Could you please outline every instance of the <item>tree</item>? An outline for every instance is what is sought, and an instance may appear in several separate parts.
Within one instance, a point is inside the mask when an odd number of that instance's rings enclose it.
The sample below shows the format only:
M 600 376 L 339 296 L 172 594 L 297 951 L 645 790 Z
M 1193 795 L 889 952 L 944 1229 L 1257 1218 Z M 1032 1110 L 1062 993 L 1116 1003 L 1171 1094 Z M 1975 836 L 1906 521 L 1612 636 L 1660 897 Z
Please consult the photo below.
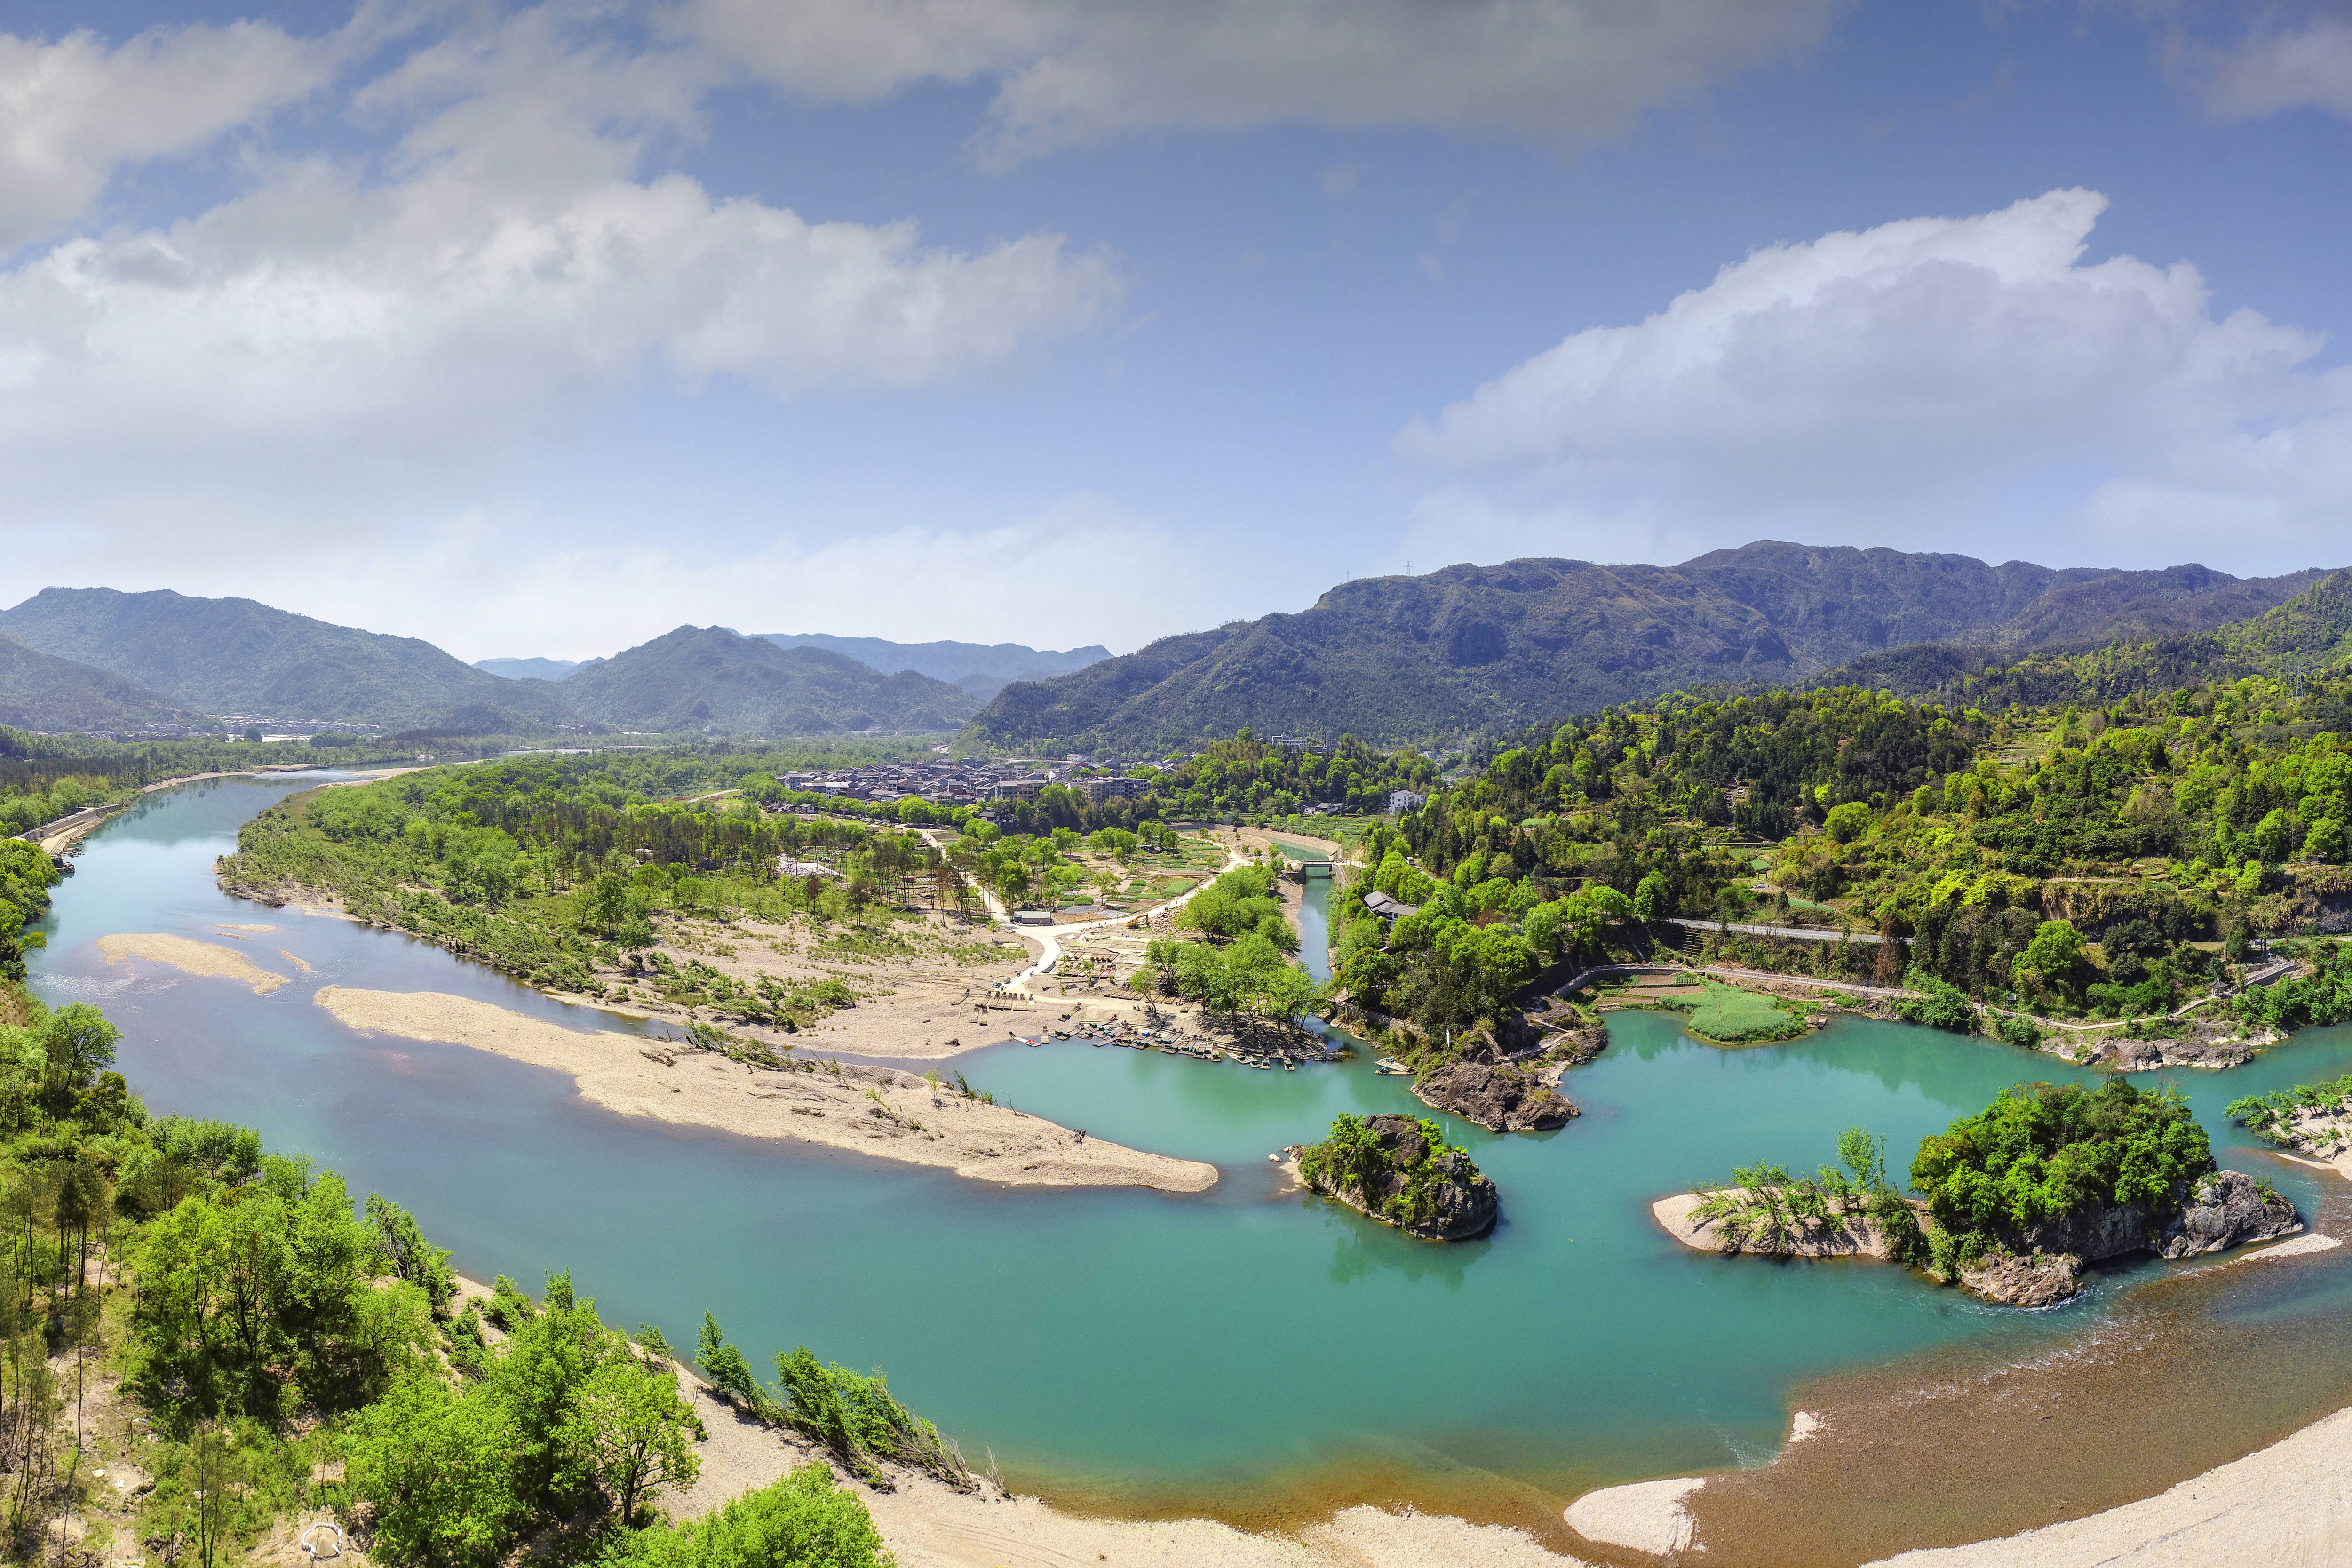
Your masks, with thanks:
M 1672 899 L 1671 887 L 1662 870 L 1653 869 L 1644 875 L 1638 885 L 1633 899 L 1633 913 L 1635 919 L 1645 923 L 1662 918 L 1670 912 Z
M 1849 801 L 1831 808 L 1826 816 L 1824 826 L 1829 837 L 1841 847 L 1851 844 L 1869 831 L 1872 820 L 1871 809 L 1864 803 Z
M 431 1246 L 408 1211 L 372 1192 L 364 1205 L 368 1222 L 375 1227 L 383 1257 L 396 1276 L 422 1289 L 436 1313 L 445 1309 L 455 1289 L 456 1277 L 448 1266 L 448 1251 Z
M 644 953 L 656 945 L 656 937 L 647 918 L 642 914 L 632 913 L 622 921 L 614 935 L 614 943 L 629 955 L 633 972 L 642 969 Z
M 486 1568 L 498 1562 L 519 1532 L 529 1511 L 518 1485 L 517 1464 L 522 1447 L 512 1412 L 500 1401 L 471 1390 L 461 1397 L 431 1374 L 421 1372 L 401 1380 L 378 1402 L 360 1413 L 353 1426 L 347 1476 L 352 1497 L 374 1506 L 374 1553 L 388 1562 L 463 1568 Z
M 691 1486 L 700 1470 L 690 1436 L 693 1412 L 679 1396 L 675 1375 L 666 1370 L 656 1372 L 632 1357 L 608 1361 L 593 1373 L 576 1397 L 562 1439 L 580 1458 L 614 1499 L 624 1525 L 635 1522 L 638 1500 L 644 1492 L 668 1486 Z
M 700 1332 L 697 1360 L 713 1388 L 729 1395 L 751 1412 L 759 1413 L 765 1405 L 764 1394 L 740 1352 L 727 1342 L 713 1315 L 707 1310 Z

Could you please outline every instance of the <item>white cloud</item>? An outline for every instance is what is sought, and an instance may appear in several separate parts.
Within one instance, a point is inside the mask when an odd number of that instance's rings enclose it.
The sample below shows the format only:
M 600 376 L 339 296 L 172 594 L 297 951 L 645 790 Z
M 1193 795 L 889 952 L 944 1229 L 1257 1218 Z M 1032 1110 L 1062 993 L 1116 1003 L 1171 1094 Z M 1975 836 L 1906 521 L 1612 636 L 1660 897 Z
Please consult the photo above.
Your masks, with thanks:
M 1423 521 L 1510 515 L 1574 538 L 1612 538 L 1677 548 L 1699 531 L 1726 543 L 1761 534 L 2050 558 L 2058 523 L 2072 526 L 2070 555 L 2143 562 L 2200 558 L 2295 566 L 2345 556 L 2340 523 L 2352 497 L 2352 373 L 2313 369 L 2322 339 L 2242 309 L 2218 320 L 2195 267 L 2083 258 L 2105 197 L 2068 189 L 1974 217 L 1915 219 L 1758 251 L 1635 326 L 1587 328 L 1399 435 L 1402 454 L 1453 474 L 1423 502 Z
M 73 237 L 0 270 L 0 460 L 9 468 L 15 521 L 89 521 L 137 533 L 213 511 L 265 524 L 336 511 L 385 521 L 421 498 L 446 497 L 554 422 L 654 367 L 686 379 L 734 376 L 772 388 L 914 386 L 996 363 L 1094 321 L 1119 291 L 1115 264 L 1038 233 L 966 251 L 926 247 L 913 224 L 822 223 L 759 201 L 719 197 L 685 175 L 638 176 L 646 136 L 690 128 L 707 79 L 675 52 L 616 50 L 541 10 L 434 43 L 354 95 L 354 113 L 394 126 L 398 140 L 382 166 L 326 159 L 263 164 L 247 194 L 182 223 Z
M 367 13 L 348 28 L 323 39 L 299 39 L 270 25 L 253 22 L 150 29 L 113 47 L 86 29 L 52 41 L 0 33 L 0 111 L 7 129 L 0 137 L 0 255 L 58 233 L 98 202 L 118 167 L 145 160 L 187 153 L 270 110 L 307 97 L 328 82 L 351 43 L 375 31 Z
M 2176 34 L 2167 46 L 2168 63 L 2175 75 L 2201 98 L 2213 116 L 2224 120 L 2259 119 L 2295 108 L 2318 108 L 2352 120 L 2352 16 L 2338 12 L 2310 16 L 2302 26 L 2279 26 L 2275 11 L 2258 22 L 2236 41 L 2220 46 Z
M 1160 130 L 1240 130 L 1289 120 L 1343 129 L 1402 126 L 1457 133 L 1501 133 L 1566 147 L 1616 134 L 1644 110 L 1811 45 L 1851 0 L 1210 0 L 1192 5 L 1146 5 L 1126 0 L 684 0 L 675 24 L 778 86 L 820 100 L 861 101 L 920 80 L 994 79 L 998 90 L 976 150 L 993 167 L 1115 135 Z

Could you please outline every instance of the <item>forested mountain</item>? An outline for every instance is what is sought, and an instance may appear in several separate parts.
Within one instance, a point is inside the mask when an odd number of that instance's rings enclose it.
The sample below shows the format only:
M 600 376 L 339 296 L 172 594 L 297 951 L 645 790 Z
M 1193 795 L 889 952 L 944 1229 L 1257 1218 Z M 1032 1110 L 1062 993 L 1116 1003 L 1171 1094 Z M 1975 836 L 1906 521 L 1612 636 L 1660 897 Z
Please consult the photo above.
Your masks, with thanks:
M 1666 567 L 1528 559 L 1489 567 L 1454 565 L 1422 577 L 1358 580 L 1332 589 L 1308 610 L 1174 637 L 1065 676 L 1007 686 L 965 731 L 967 741 L 1005 748 L 1097 742 L 1149 749 L 1237 729 L 1415 741 L 1509 728 L 1542 716 L 1586 711 L 1683 687 L 1727 682 L 1789 685 L 1872 651 L 1938 641 L 1997 652 L 2200 632 L 2270 609 L 2315 583 L 2319 573 L 2244 581 L 2196 565 L 2137 572 L 1988 564 L 1967 557 L 1760 542 Z
M 48 588 L 0 615 L 0 629 L 37 651 L 103 670 L 202 713 L 261 716 L 288 722 L 331 721 L 394 726 L 429 725 L 455 709 L 488 703 L 535 724 L 574 723 L 577 717 L 550 686 L 519 686 L 469 667 L 429 643 L 332 625 L 240 598 L 196 599 L 165 590 L 130 595 L 110 589 Z
M 40 653 L 5 635 L 0 635 L 0 724 L 37 731 L 124 730 L 185 720 L 187 712 L 165 699 L 100 668 Z
M 899 733 L 950 731 L 973 712 L 979 701 L 959 688 L 911 671 L 885 675 L 855 659 L 817 647 L 782 648 L 763 638 L 743 637 L 724 628 L 687 626 L 579 670 L 558 688 L 527 680 L 517 684 L 555 691 L 583 713 L 621 729 L 659 732 L 695 731 L 775 736 L 813 735 L 877 729 Z
M 1813 687 L 1869 686 L 1911 698 L 1939 691 L 1988 710 L 2010 705 L 2098 704 L 2196 685 L 2263 676 L 2292 682 L 2299 671 L 2309 675 L 2352 659 L 2352 571 L 2324 575 L 2287 602 L 2241 621 L 2206 632 L 2122 639 L 2094 647 L 2052 649 L 2012 658 L 1988 657 L 1987 650 L 1940 642 L 1866 655 L 1815 678 Z
M 473 668 L 509 680 L 530 679 L 556 682 L 563 680 L 582 667 L 581 662 L 539 657 L 524 658 L 496 658 L 475 661 Z
M 824 634 L 760 634 L 762 639 L 782 647 L 812 647 L 844 655 L 887 675 L 907 669 L 961 687 L 984 702 L 1010 681 L 1040 679 L 1085 668 L 1111 657 L 1107 647 L 1097 645 L 1063 651 L 1042 650 L 1017 644 L 983 645 L 954 641 L 906 644 L 871 637 L 845 637 Z

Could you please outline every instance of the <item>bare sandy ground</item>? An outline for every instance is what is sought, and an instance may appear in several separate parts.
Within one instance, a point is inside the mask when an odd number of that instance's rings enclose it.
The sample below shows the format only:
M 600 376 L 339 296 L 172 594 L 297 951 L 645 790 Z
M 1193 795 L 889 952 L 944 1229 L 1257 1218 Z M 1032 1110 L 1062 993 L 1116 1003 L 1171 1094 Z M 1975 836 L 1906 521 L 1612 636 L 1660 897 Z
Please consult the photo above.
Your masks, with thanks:
M 2265 1449 L 2179 1484 L 2161 1495 L 2078 1520 L 1972 1545 L 1910 1551 L 1865 1568 L 2314 1568 L 2352 1563 L 2352 1408 L 2333 1415 Z M 1706 1485 L 1703 1477 L 1628 1484 L 1584 1494 L 1564 1511 L 1569 1526 L 1591 1541 L 1660 1555 L 1705 1552 L 1708 1543 L 1696 1538 L 1685 1501 Z M 2306 1234 L 2268 1247 L 2246 1251 L 2210 1267 L 2238 1267 L 2331 1248 L 2341 1244 L 2334 1237 Z M 1817 1416 L 1801 1411 L 1794 1419 L 1790 1443 L 1806 1441 L 1820 1428 Z
M 977 1493 L 960 1493 L 923 1474 L 895 1471 L 895 1490 L 879 1494 L 850 1481 L 866 1503 L 900 1568 L 1068 1568 L 1074 1564 L 1181 1564 L 1188 1568 L 1580 1568 L 1575 1562 L 1549 1552 L 1524 1532 L 1449 1518 L 1356 1506 L 1294 1533 L 1252 1533 L 1213 1521 L 1137 1521 L 1077 1516 L 984 1482 Z M 789 1432 L 769 1427 L 717 1401 L 687 1373 L 679 1384 L 709 1435 L 699 1449 L 702 1474 L 691 1490 L 663 1501 L 673 1518 L 696 1518 L 823 1456 L 821 1450 Z
M 2179 1484 L 2158 1496 L 2089 1517 L 1969 1546 L 1909 1552 L 1885 1562 L 1908 1568 L 2316 1568 L 2352 1562 L 2352 1408 L 2337 1413 L 2262 1451 Z
M 576 1031 L 484 1002 L 446 994 L 357 990 L 330 985 L 313 998 L 344 1025 L 362 1031 L 463 1045 L 572 1074 L 583 1096 L 614 1111 L 758 1137 L 787 1138 L 950 1171 L 965 1177 L 1014 1185 L 1142 1185 L 1178 1193 L 1205 1190 L 1218 1179 L 1213 1165 L 1129 1149 L 1015 1110 L 965 1098 L 911 1074 L 873 1066 L 805 1071 L 751 1068 L 710 1053 L 617 1033 Z
M 1659 1557 L 1687 1551 L 1694 1542 L 1694 1524 L 1684 1507 L 1684 1499 L 1705 1485 L 1701 1479 L 1685 1478 L 1617 1486 L 1584 1495 L 1564 1511 L 1567 1524 L 1591 1542 L 1627 1547 Z
M 97 944 L 110 965 L 133 958 L 156 963 L 195 975 L 232 979 L 249 985 L 256 994 L 266 994 L 288 983 L 286 977 L 260 968 L 236 949 L 163 933 L 118 933 L 99 937 Z

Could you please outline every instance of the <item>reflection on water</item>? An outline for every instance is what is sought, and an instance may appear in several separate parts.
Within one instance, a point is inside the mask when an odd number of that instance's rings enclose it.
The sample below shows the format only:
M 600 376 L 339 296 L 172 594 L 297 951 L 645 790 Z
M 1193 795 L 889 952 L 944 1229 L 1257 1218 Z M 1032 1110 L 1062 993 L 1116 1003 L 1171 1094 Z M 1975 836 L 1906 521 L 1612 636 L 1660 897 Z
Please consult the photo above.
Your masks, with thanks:
M 1198 1199 L 1139 1191 L 1003 1190 L 840 1153 L 628 1121 L 582 1102 L 565 1078 L 460 1047 L 356 1037 L 310 1002 L 320 984 L 449 991 L 582 1026 L 637 1026 L 558 1003 L 402 935 L 223 898 L 209 873 L 240 822 L 299 784 L 236 780 L 160 795 L 92 837 L 51 919 L 35 984 L 46 997 L 100 999 L 124 1027 L 123 1067 L 155 1109 L 235 1117 L 344 1173 L 354 1191 L 396 1194 L 468 1271 L 531 1279 L 566 1266 L 615 1321 L 652 1321 L 686 1343 L 707 1307 L 755 1353 L 803 1343 L 852 1365 L 887 1365 L 895 1388 L 975 1453 L 991 1447 L 1016 1480 L 1129 1503 L 1272 1514 L 1313 1497 L 1374 1495 L 1517 1518 L 1593 1484 L 1763 1459 L 1780 1444 L 1793 1391 L 1931 1355 L 2024 1363 L 2105 1325 L 2176 1265 L 2104 1272 L 2086 1302 L 2050 1314 L 1999 1313 L 1905 1271 L 1871 1264 L 1776 1265 L 1682 1249 L 1648 1219 L 1649 1202 L 1760 1156 L 1804 1168 L 1832 1159 L 1839 1130 L 1861 1123 L 1903 1151 L 2019 1079 L 2084 1077 L 2059 1059 L 1902 1026 L 1846 1019 L 1795 1045 L 1731 1054 L 1695 1044 L 1665 1015 L 1614 1015 L 1609 1050 L 1563 1085 L 1586 1113 L 1557 1135 L 1507 1139 L 1444 1118 L 1501 1189 L 1504 1222 L 1486 1242 L 1437 1247 L 1297 1194 L 1272 1198 L 1270 1152 L 1318 1136 L 1338 1112 L 1427 1111 L 1361 1052 L 1343 1065 L 1275 1073 L 1075 1042 L 989 1047 L 959 1064 L 1001 1100 L 1130 1145 L 1220 1163 L 1220 1187 Z M 292 982 L 268 995 L 143 965 L 109 968 L 91 944 L 108 931 L 157 931 L 222 942 L 221 923 L 274 923 L 240 948 Z M 2231 1075 L 2179 1076 L 2220 1148 L 2238 1141 L 2219 1114 L 2227 1098 L 2352 1068 L 2352 1034 L 2320 1031 Z M 2346 1306 L 2333 1253 L 2229 1299 L 2242 1332 L 2299 1333 Z M 2322 1178 L 2263 1155 L 2254 1168 L 2308 1207 Z M 1305 952 L 1320 962 L 1325 883 L 1309 885 Z M 280 946 L 314 967 L 280 966 Z

